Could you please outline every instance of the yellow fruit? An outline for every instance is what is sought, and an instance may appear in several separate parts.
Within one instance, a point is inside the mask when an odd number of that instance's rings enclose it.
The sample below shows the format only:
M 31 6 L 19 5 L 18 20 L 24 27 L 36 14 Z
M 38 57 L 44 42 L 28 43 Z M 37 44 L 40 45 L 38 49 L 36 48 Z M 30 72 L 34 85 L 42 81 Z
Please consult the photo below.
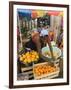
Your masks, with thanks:
M 44 64 L 46 65 L 38 65 L 38 66 L 34 68 L 34 73 L 38 76 L 40 76 L 46 74 L 51 73 L 56 71 L 56 68 L 52 66 L 48 65 Z
M 40 57 L 37 55 L 36 58 L 37 59 Z
M 34 58 L 31 58 L 31 62 L 34 62 Z
M 20 61 L 23 61 L 23 57 L 20 57 Z
M 35 55 L 30 56 L 33 58 L 35 58 Z
M 19 56 L 20 57 L 20 61 L 23 61 L 25 63 L 30 63 L 35 61 L 39 61 L 38 60 L 39 57 L 37 52 L 35 51 L 30 51 L 32 52 L 28 52 Z
M 31 63 L 31 60 L 29 59 L 28 58 L 27 63 Z
M 26 60 L 25 58 L 24 63 L 27 63 L 27 59 Z
M 23 58 L 25 58 L 25 55 L 23 53 Z

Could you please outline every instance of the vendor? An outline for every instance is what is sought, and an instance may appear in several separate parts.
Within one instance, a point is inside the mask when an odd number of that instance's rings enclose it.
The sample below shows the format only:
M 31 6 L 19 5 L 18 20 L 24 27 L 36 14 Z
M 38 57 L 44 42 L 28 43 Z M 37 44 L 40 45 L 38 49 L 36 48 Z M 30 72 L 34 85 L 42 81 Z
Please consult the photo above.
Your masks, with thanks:
M 29 41 L 25 44 L 25 47 L 29 50 L 33 50 L 41 52 L 39 51 L 41 50 L 38 50 L 46 46 L 48 42 L 48 45 L 50 45 L 50 39 L 48 35 L 48 29 L 43 28 L 40 33 L 36 30 L 33 30 L 31 33 L 31 37 Z
M 31 33 L 31 37 L 29 41 L 25 44 L 25 47 L 29 50 L 33 50 L 41 52 L 40 51 L 39 49 L 44 48 L 42 47 L 46 46 L 47 42 L 49 46 L 50 44 L 50 40 L 48 34 L 48 30 L 47 30 L 43 28 L 40 33 L 36 30 L 33 30 Z
M 31 33 L 31 37 L 29 41 L 25 44 L 26 49 L 29 50 L 34 50 L 40 52 L 41 45 L 40 42 L 40 35 L 38 31 L 37 30 L 33 30 Z
M 31 38 L 25 45 L 26 49 L 29 50 L 34 50 L 38 52 L 39 52 L 40 56 L 42 54 L 41 51 L 42 48 L 46 46 L 47 46 L 47 43 L 50 49 L 52 55 L 52 51 L 50 39 L 48 35 L 48 30 L 43 28 L 40 33 L 36 30 L 33 30 L 31 34 Z
M 48 30 L 47 29 L 43 29 L 40 34 L 40 38 L 42 43 L 43 41 L 43 47 L 46 46 L 48 46 L 50 50 L 52 58 L 54 59 L 52 48 L 51 43 L 51 41 L 48 34 Z
M 42 29 L 40 33 L 40 36 L 41 42 L 44 44 L 42 45 L 43 47 L 47 45 L 47 44 L 50 45 L 50 39 L 48 35 L 48 30 L 44 29 Z

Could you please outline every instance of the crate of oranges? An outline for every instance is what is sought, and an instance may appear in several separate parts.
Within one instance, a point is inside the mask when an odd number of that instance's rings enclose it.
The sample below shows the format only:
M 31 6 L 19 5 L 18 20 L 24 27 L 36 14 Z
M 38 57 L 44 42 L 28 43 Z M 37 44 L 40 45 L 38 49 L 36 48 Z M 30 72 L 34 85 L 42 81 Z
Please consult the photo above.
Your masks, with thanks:
M 49 65 L 47 62 L 43 62 L 45 63 L 35 64 L 34 63 L 33 69 L 34 79 L 43 79 L 45 78 L 49 79 L 57 77 L 59 74 L 60 69 L 54 66 Z
M 21 62 L 25 64 L 25 65 L 29 65 L 31 63 L 38 62 L 39 58 L 39 56 L 38 52 L 37 52 L 33 50 L 31 51 L 27 51 L 29 52 L 23 53 L 23 54 L 19 56 Z

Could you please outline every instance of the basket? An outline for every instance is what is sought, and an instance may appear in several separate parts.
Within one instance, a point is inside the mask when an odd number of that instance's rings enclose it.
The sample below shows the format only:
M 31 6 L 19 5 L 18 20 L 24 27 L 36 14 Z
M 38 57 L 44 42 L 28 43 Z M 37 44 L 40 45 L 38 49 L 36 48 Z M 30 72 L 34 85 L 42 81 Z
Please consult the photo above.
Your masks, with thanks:
M 39 76 L 36 75 L 34 71 L 34 68 L 39 65 L 44 65 L 49 63 L 47 62 L 43 63 L 41 63 L 33 65 L 33 69 L 34 79 L 38 80 L 41 79 L 51 79 L 59 76 L 60 69 L 58 68 L 60 67 L 56 67 L 56 71 L 51 73 Z

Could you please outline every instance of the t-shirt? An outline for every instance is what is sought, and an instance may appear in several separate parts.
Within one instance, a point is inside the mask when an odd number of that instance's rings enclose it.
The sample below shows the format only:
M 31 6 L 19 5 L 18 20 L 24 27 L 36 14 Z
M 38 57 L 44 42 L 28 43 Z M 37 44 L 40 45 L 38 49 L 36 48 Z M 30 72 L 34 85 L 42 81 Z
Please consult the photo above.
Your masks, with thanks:
M 37 49 L 36 45 L 32 40 L 31 38 L 25 45 L 26 50 L 28 47 L 29 51 L 30 49 L 33 50 L 37 51 Z M 40 40 L 41 44 L 41 48 L 45 47 L 44 46 L 44 43 Z
M 31 38 L 25 45 L 25 47 L 30 49 L 33 50 L 37 51 L 37 49 L 36 45 L 32 40 Z

